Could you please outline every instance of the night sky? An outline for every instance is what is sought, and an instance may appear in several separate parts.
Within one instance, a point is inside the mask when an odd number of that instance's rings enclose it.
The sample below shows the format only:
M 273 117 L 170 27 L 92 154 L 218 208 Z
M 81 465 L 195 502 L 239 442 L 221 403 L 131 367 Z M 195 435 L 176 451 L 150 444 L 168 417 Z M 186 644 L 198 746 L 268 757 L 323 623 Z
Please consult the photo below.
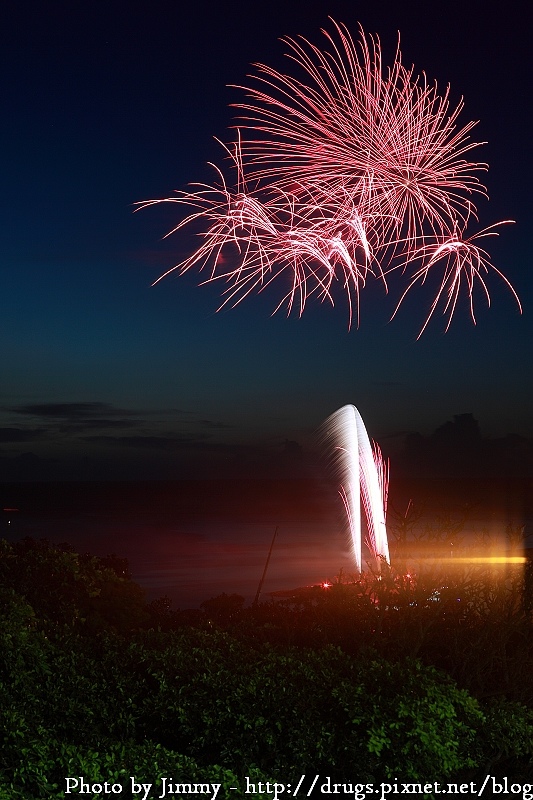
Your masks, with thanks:
M 486 437 L 533 436 L 532 391 L 533 294 L 530 273 L 531 201 L 531 117 L 530 24 L 524 2 L 381 2 L 273 0 L 263 3 L 152 0 L 148 2 L 18 2 L 2 4 L 2 250 L 0 480 L 177 478 L 280 475 L 292 456 L 310 451 L 317 426 L 343 403 L 357 405 L 372 436 L 393 453 L 410 431 L 427 434 L 457 414 L 473 414 Z M 480 119 L 472 138 L 489 143 L 471 155 L 491 166 L 484 176 L 491 201 L 478 200 L 481 228 L 504 219 L 515 219 L 489 247 L 495 265 L 511 280 L 525 308 L 521 317 L 513 297 L 495 273 L 489 279 L 492 308 L 477 294 L 477 327 L 472 326 L 465 297 L 447 334 L 443 317 L 436 316 L 419 342 L 416 338 L 434 296 L 421 286 L 390 323 L 399 287 L 388 297 L 377 282 L 362 293 L 360 327 L 348 331 L 346 308 L 310 302 L 302 318 L 271 313 L 281 297 L 277 286 L 219 314 L 219 286 L 198 286 L 201 275 L 172 276 L 152 287 L 153 280 L 191 251 L 189 234 L 161 237 L 181 219 L 177 206 L 157 206 L 134 213 L 136 201 L 167 197 L 190 182 L 212 179 L 207 161 L 222 161 L 215 137 L 231 142 L 232 108 L 243 94 L 227 85 L 243 83 L 255 60 L 288 69 L 280 36 L 301 34 L 319 45 L 330 15 L 356 32 L 358 23 L 382 39 L 385 64 L 393 61 L 398 29 L 401 33 L 403 59 L 444 88 L 450 82 L 452 102 L 466 98 L 461 123 Z

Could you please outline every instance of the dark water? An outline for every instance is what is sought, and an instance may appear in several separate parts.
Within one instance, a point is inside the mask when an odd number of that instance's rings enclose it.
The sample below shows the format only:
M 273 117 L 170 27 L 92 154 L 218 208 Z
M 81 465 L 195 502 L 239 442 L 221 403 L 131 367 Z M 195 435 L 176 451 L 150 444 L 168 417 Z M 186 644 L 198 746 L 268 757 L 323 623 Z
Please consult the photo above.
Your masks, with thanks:
M 243 594 L 248 600 L 254 598 L 276 526 L 278 531 L 262 593 L 311 584 L 333 578 L 342 567 L 348 574 L 352 569 L 347 540 L 342 528 L 342 513 L 334 489 L 309 481 L 184 481 L 164 483 L 65 483 L 0 485 L 2 507 L 19 508 L 16 512 L 3 512 L 1 535 L 11 540 L 29 536 L 70 543 L 77 551 L 103 556 L 113 553 L 128 559 L 134 579 L 144 587 L 149 599 L 164 595 L 172 597 L 174 608 L 196 607 L 204 600 L 223 592 Z
M 198 607 L 201 602 L 222 592 L 243 594 L 248 601 L 255 596 L 275 529 L 279 529 L 263 588 L 263 600 L 272 592 L 332 580 L 341 570 L 350 576 L 354 568 L 344 527 L 344 511 L 334 486 L 311 479 L 307 480 L 236 481 L 232 480 L 110 483 L 83 482 L 0 485 L 0 507 L 20 509 L 1 513 L 0 535 L 12 540 L 27 536 L 71 544 L 76 550 L 104 557 L 112 553 L 128 559 L 133 578 L 145 588 L 149 600 L 165 595 L 172 599 L 174 608 Z M 438 543 L 438 554 L 452 556 L 461 542 L 480 542 L 479 555 L 496 555 L 509 549 L 504 537 L 509 525 L 520 533 L 521 514 L 510 514 L 508 496 L 492 488 L 489 498 L 470 509 L 453 544 L 448 547 L 446 537 Z M 450 506 L 441 507 L 436 499 L 429 505 L 430 512 L 418 522 L 418 536 L 428 527 L 436 531 L 464 515 L 463 506 L 449 516 Z M 390 542 L 394 540 L 394 510 L 390 503 L 388 525 Z M 423 542 L 424 555 L 431 555 L 432 537 Z M 407 505 L 404 497 L 393 499 L 400 511 Z

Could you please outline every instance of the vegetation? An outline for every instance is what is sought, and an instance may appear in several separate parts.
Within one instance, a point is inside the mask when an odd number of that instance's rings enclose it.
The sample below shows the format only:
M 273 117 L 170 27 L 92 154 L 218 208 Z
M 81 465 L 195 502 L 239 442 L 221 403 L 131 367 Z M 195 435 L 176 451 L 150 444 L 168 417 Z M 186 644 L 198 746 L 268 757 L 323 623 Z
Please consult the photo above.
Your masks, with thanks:
M 256 781 L 292 782 L 304 773 L 366 783 L 384 780 L 473 780 L 487 771 L 530 780 L 533 755 L 533 641 L 529 611 L 524 607 L 522 570 L 516 570 L 497 580 L 483 568 L 452 574 L 430 573 L 417 578 L 385 568 L 380 573 L 247 608 L 238 594 L 209 599 L 198 611 L 175 612 L 166 598 L 146 604 L 123 559 L 77 555 L 71 548 L 28 539 L 12 544 L 0 541 L 0 726 L 7 734 L 0 756 L 0 799 L 29 800 L 64 798 L 66 776 L 82 776 L 90 783 L 108 781 L 125 786 L 123 797 L 129 797 L 130 775 L 151 783 L 164 775 L 176 781 L 218 782 L 235 796 L 243 793 L 245 775 Z

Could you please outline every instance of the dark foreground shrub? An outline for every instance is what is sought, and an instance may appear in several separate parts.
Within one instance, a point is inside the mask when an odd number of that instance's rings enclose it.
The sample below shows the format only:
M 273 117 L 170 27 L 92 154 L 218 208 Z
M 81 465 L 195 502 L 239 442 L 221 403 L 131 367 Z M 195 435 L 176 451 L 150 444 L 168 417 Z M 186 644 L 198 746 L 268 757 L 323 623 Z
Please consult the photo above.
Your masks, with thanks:
M 524 705 L 503 700 L 485 707 L 444 673 L 405 654 L 399 634 L 405 621 L 411 643 L 423 616 L 434 613 L 412 599 L 412 587 L 405 598 L 394 589 L 394 606 L 380 598 L 366 609 L 374 641 L 385 640 L 382 653 L 358 643 L 352 655 L 336 646 L 305 648 L 262 643 L 248 628 L 240 640 L 237 627 L 232 634 L 214 627 L 223 620 L 232 622 L 243 614 L 239 597 L 230 596 L 211 604 L 203 629 L 139 631 L 139 595 L 115 567 L 46 546 L 34 546 L 30 541 L 17 550 L 6 546 L 0 576 L 10 577 L 0 589 L 0 730 L 5 734 L 0 756 L 0 800 L 38 800 L 64 796 L 64 778 L 82 776 L 96 782 L 137 778 L 152 783 L 165 773 L 174 779 L 222 782 L 221 774 L 242 787 L 244 775 L 266 775 L 282 784 L 316 772 L 340 780 L 441 780 L 484 768 L 492 774 L 499 766 L 528 764 L 533 759 L 533 716 Z M 457 613 L 455 591 L 447 605 L 442 594 L 432 640 L 437 650 L 459 652 L 463 627 L 475 631 L 469 606 Z M 314 616 L 314 631 L 323 631 L 340 610 L 332 599 L 316 608 L 327 616 Z M 496 607 L 490 596 L 476 612 L 477 626 L 488 626 Z M 368 601 L 367 594 L 348 596 L 342 630 L 357 618 L 351 605 Z M 50 572 L 53 587 L 41 597 L 38 588 Z M 357 638 L 357 628 L 349 629 L 352 640 Z
M 132 642 L 121 652 L 121 686 L 116 691 L 131 698 L 138 713 L 136 728 L 138 736 L 150 738 L 174 750 L 185 752 L 204 763 L 220 763 L 239 772 L 247 764 L 257 764 L 265 774 L 288 776 L 314 770 L 345 777 L 358 773 L 363 780 L 392 775 L 409 777 L 440 776 L 475 764 L 475 739 L 485 717 L 476 701 L 443 675 L 410 659 L 394 664 L 372 654 L 353 659 L 335 647 L 317 651 L 288 649 L 280 651 L 266 645 L 252 650 L 226 634 L 192 631 L 167 635 L 153 633 Z
M 192 759 L 168 750 L 152 742 L 142 744 L 128 743 L 116 743 L 100 752 L 52 740 L 42 730 L 40 739 L 25 743 L 20 752 L 20 762 L 10 775 L 0 775 L 0 800 L 65 800 L 67 787 L 71 790 L 71 794 L 86 797 L 118 796 L 124 800 L 134 797 L 138 800 L 145 795 L 145 790 L 138 788 L 133 796 L 134 784 L 153 784 L 149 793 L 150 798 L 160 797 L 162 793 L 162 778 L 167 778 L 166 791 L 169 783 L 220 784 L 217 794 L 220 800 L 229 797 L 244 798 L 243 787 L 237 776 L 229 770 L 215 765 L 199 765 Z M 249 773 L 251 780 L 258 781 L 266 780 L 253 767 Z M 102 793 L 95 785 L 95 794 L 89 789 L 96 784 L 102 786 Z M 107 794 L 104 789 L 105 781 L 109 784 Z M 255 797 L 266 798 L 265 793 Z M 209 797 L 214 796 L 210 788 Z M 115 792 L 110 788 L 115 784 Z

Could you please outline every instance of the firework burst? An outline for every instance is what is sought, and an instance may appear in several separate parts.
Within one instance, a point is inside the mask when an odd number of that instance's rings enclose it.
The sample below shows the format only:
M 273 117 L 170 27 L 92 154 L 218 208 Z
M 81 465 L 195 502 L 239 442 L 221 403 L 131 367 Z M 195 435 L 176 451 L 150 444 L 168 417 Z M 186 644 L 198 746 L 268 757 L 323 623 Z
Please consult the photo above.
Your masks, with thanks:
M 480 143 L 469 140 L 475 122 L 457 125 L 464 101 L 452 107 L 448 89 L 441 96 L 437 86 L 403 65 L 399 45 L 392 67 L 384 69 L 379 38 L 366 36 L 361 28 L 357 45 L 344 26 L 333 22 L 333 34 L 323 31 L 328 47 L 323 51 L 303 38 L 283 40 L 289 48 L 288 57 L 301 75 L 295 78 L 260 63 L 241 104 L 236 142 L 223 148 L 230 162 L 231 182 L 217 166 L 214 185 L 192 184 L 190 189 L 170 198 L 137 204 L 141 207 L 160 202 L 173 202 L 193 209 L 170 233 L 200 219 L 202 244 L 190 256 L 166 272 L 184 272 L 196 266 L 210 270 L 206 282 L 225 282 L 222 305 L 238 303 L 254 291 L 260 291 L 275 281 L 286 286 L 277 307 L 302 313 L 311 294 L 332 304 L 339 287 L 348 301 L 350 327 L 354 317 L 359 321 L 360 295 L 369 278 L 379 278 L 387 291 L 386 275 L 395 270 L 403 275 L 407 283 L 393 316 L 408 292 L 442 267 L 442 281 L 420 333 L 425 329 L 443 298 L 448 330 L 462 287 L 466 291 L 474 324 L 473 287 L 478 282 L 489 300 L 486 277 L 490 269 L 503 278 L 521 308 L 515 290 L 474 240 L 494 234 L 492 227 L 469 236 L 465 233 L 470 220 L 477 220 L 476 197 L 488 195 L 477 174 L 488 166 L 465 157 Z
M 487 169 L 486 164 L 467 161 L 462 157 L 479 143 L 468 142 L 468 134 L 476 123 L 470 122 L 457 132 L 456 123 L 463 106 L 462 100 L 454 109 L 450 109 L 448 89 L 442 98 L 436 87 L 403 66 L 399 48 L 392 68 L 384 74 L 379 39 L 366 36 L 361 29 L 359 51 L 345 27 L 334 23 L 338 44 L 332 35 L 323 30 L 331 49 L 323 52 L 303 38 L 284 40 L 290 49 L 290 57 L 304 73 L 305 83 L 261 64 L 257 65 L 256 87 L 244 87 L 252 102 L 238 104 L 245 112 L 242 128 L 257 134 L 244 141 L 247 160 L 253 176 L 271 183 L 325 186 L 333 197 L 340 187 L 359 199 L 361 186 L 371 187 L 372 202 L 379 213 L 387 217 L 395 239 L 404 238 L 408 245 L 414 242 L 427 224 L 436 232 L 446 232 L 458 215 L 465 221 L 474 209 L 472 201 L 463 195 L 476 191 L 486 195 L 486 190 L 474 173 Z

